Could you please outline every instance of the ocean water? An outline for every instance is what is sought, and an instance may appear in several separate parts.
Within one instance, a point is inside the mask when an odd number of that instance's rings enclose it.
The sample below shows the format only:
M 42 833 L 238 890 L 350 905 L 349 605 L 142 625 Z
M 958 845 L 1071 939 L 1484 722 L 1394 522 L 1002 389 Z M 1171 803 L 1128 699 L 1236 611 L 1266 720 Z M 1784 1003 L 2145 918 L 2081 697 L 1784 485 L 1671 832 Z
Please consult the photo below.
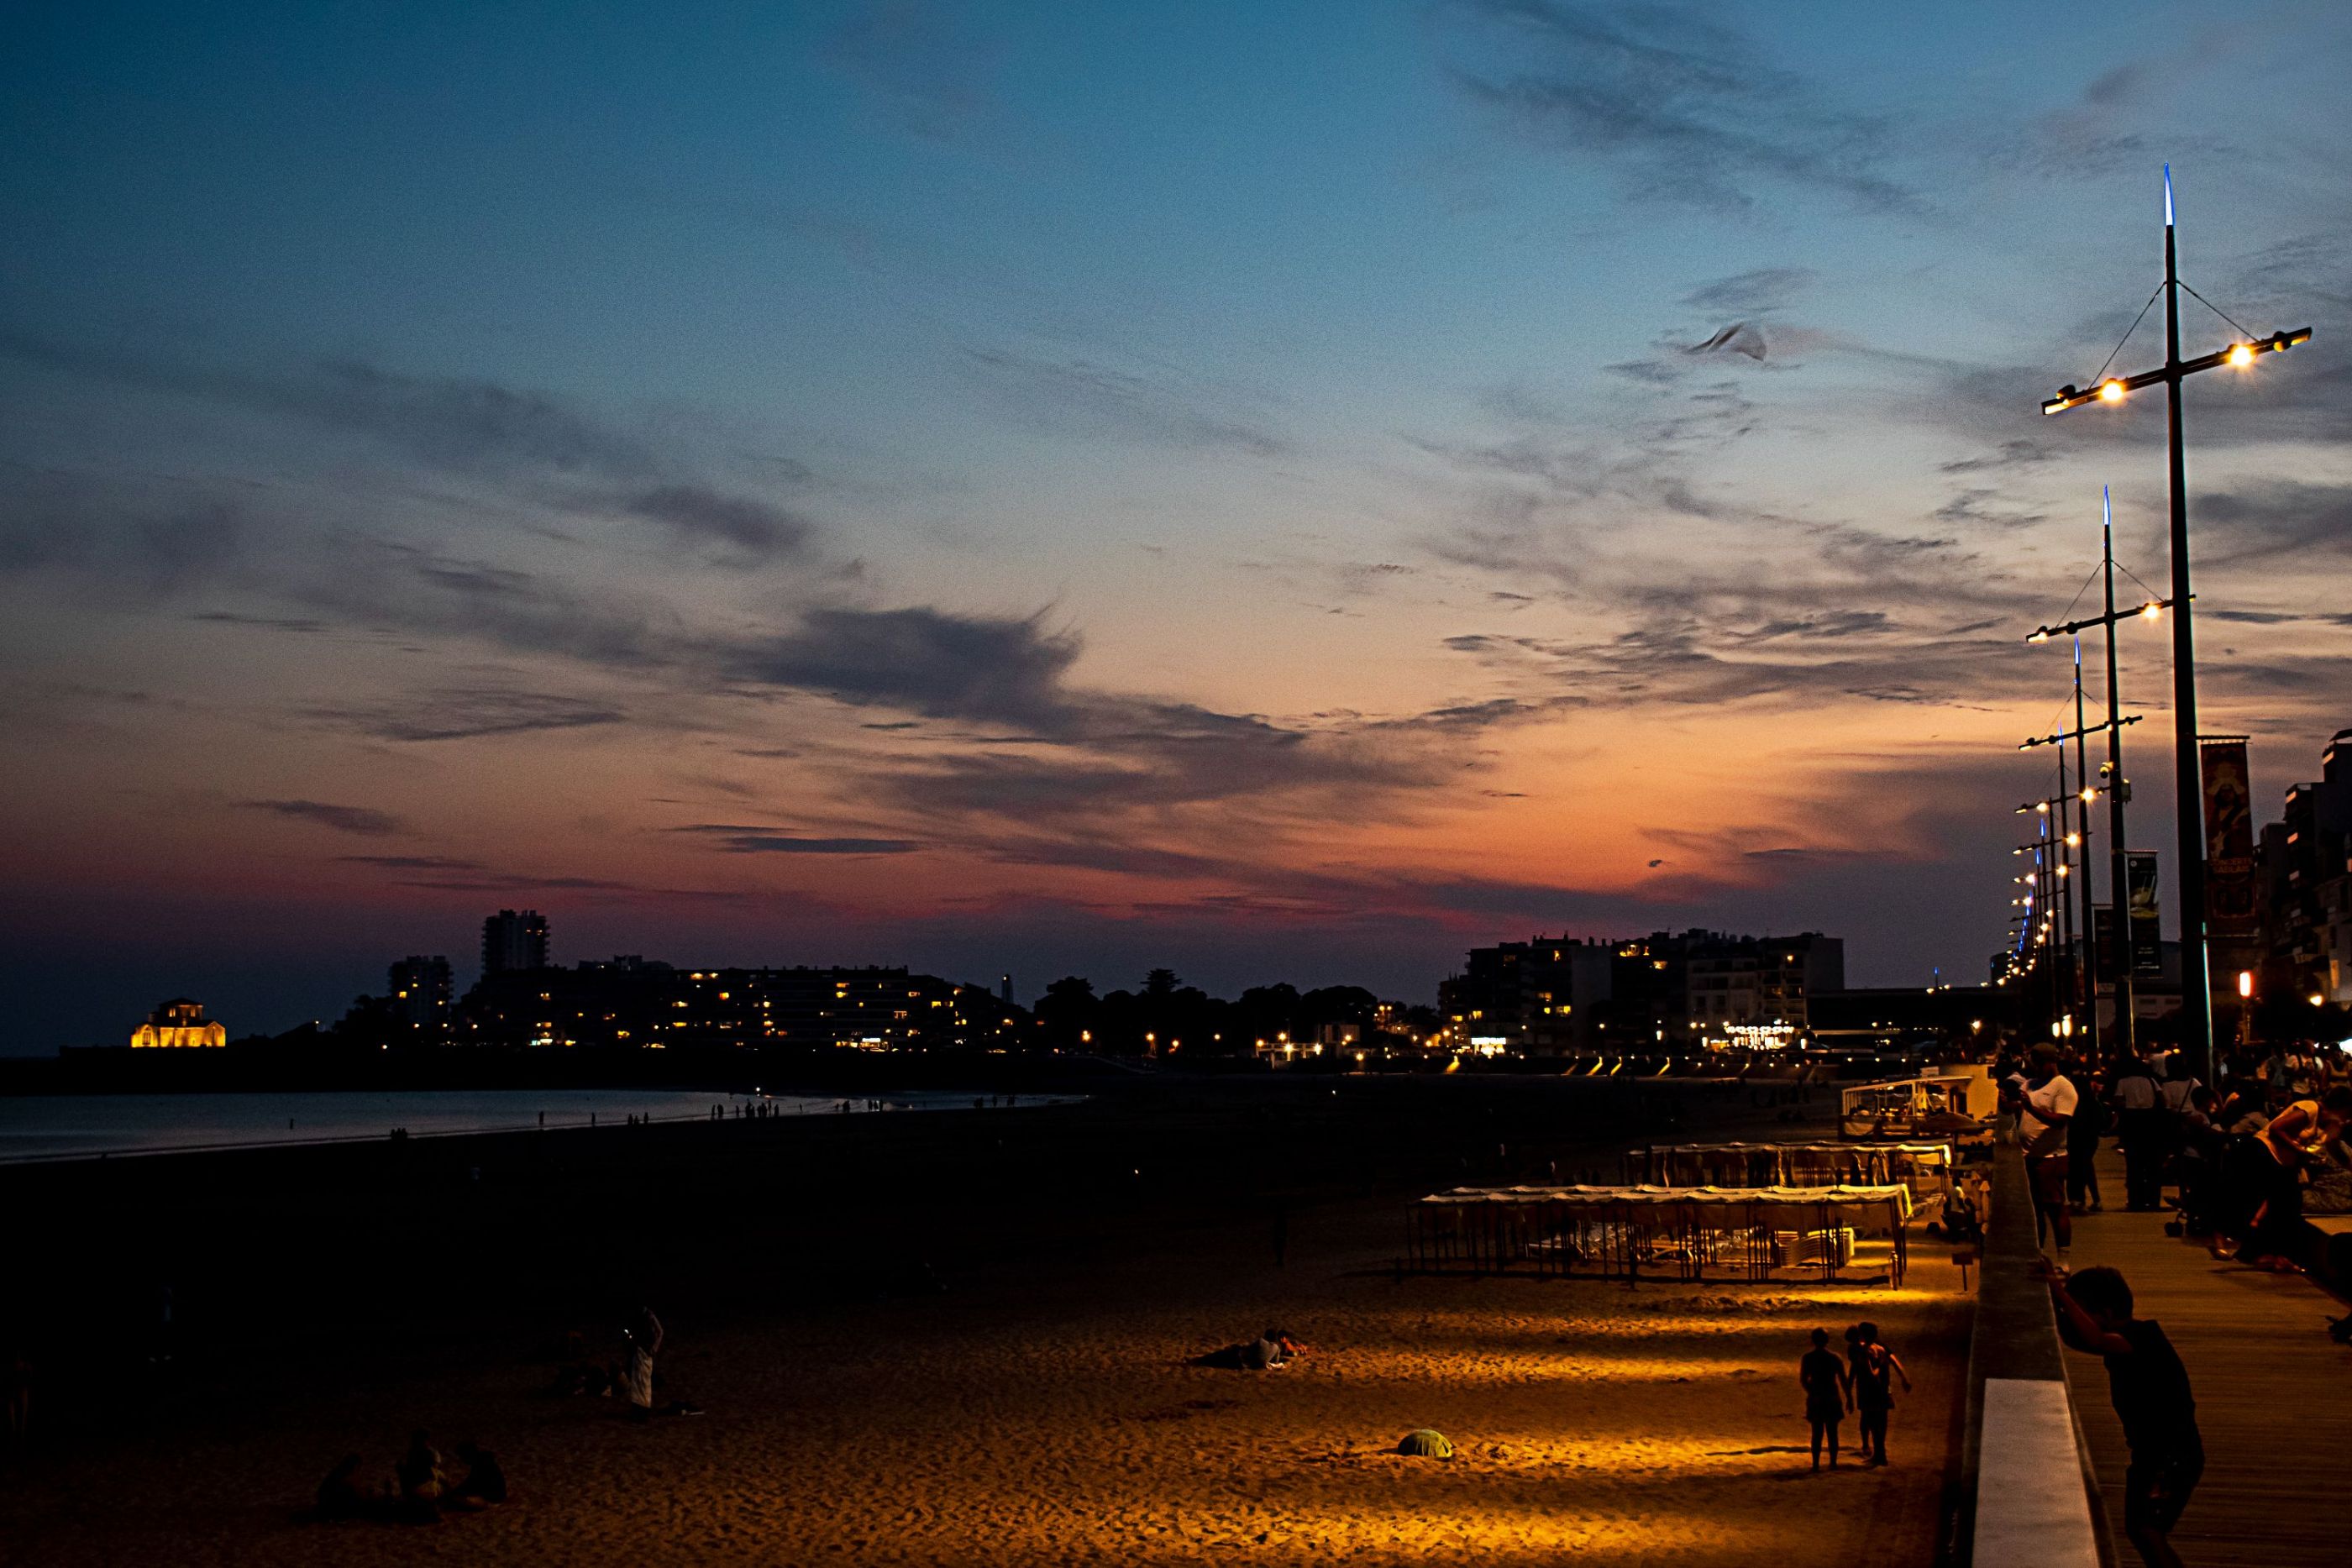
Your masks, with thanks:
M 714 1105 L 724 1105 L 730 1120 L 751 1098 L 701 1091 L 604 1089 L 0 1096 L 0 1163 L 151 1155 L 202 1149 L 300 1145 L 385 1138 L 396 1128 L 416 1137 L 493 1131 L 625 1124 L 631 1115 L 665 1122 L 708 1120 Z M 760 1102 L 780 1115 L 864 1114 L 973 1109 L 973 1094 L 919 1091 L 873 1097 L 769 1095 Z M 1021 1096 L 1023 1105 L 1042 1104 L 1051 1096 Z

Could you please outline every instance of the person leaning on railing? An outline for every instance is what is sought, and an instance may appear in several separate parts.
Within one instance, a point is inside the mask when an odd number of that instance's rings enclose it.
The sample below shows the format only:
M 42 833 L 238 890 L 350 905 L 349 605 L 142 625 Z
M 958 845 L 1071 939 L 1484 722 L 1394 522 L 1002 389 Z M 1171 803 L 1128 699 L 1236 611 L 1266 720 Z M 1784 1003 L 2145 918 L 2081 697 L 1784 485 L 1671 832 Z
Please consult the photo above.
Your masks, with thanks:
M 2094 1267 L 2074 1274 L 2042 1261 L 2062 1339 L 2077 1350 L 2100 1355 L 2107 1371 L 2112 1402 L 2124 1429 L 2130 1458 L 2125 1479 L 2126 1535 L 2149 1568 L 2176 1568 L 2181 1561 L 2168 1540 L 2202 1475 L 2205 1459 L 2189 1379 L 2179 1356 L 2158 1322 L 2133 1317 L 2133 1293 L 2126 1279 L 2113 1268 Z

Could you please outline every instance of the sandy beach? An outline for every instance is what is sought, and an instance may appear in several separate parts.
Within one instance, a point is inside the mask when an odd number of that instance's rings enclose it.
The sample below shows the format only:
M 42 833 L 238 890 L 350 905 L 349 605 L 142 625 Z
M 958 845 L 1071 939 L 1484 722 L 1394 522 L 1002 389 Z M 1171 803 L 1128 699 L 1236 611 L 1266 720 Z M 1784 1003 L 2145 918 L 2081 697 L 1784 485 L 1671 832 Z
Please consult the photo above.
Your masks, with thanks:
M 1967 1306 L 1946 1253 L 1922 1245 L 1905 1287 L 1696 1286 L 1396 1276 L 1405 1182 L 1397 1191 L 1286 1197 L 1288 1255 L 1277 1267 L 1265 1203 L 1175 1191 L 1152 1204 L 1013 1214 L 1003 1235 L 921 1233 L 946 1290 L 866 1258 L 853 1288 L 793 1290 L 767 1227 L 747 1240 L 733 1301 L 719 1261 L 667 1305 L 666 1389 L 708 1413 L 634 1425 L 614 1399 L 550 1395 L 545 1336 L 493 1310 L 465 1332 L 403 1341 L 379 1329 L 285 1337 L 286 1353 L 224 1355 L 188 1396 L 68 1444 L 0 1481 L 0 1540 L 11 1563 L 1184 1563 L 1224 1559 L 1286 1563 L 1926 1563 L 1934 1560 L 1964 1363 Z M 1917 1385 L 1895 1412 L 1892 1467 L 1811 1475 L 1795 1366 L 1809 1330 L 1873 1318 Z M 516 1494 L 504 1508 L 420 1526 L 296 1521 L 321 1472 L 347 1449 L 380 1481 L 414 1426 L 445 1447 L 472 1437 L 499 1453 Z M 1315 1347 L 1293 1367 L 1253 1374 L 1185 1364 L 1273 1322 Z M 1451 1462 L 1392 1453 L 1403 1432 L 1425 1426 L 1454 1440 Z M 850 1228 L 857 1235 L 915 1222 L 866 1214 Z M 435 1287 L 462 1298 L 467 1281 L 443 1274 Z M 1455 1118 L 1485 1133 L 1492 1113 Z

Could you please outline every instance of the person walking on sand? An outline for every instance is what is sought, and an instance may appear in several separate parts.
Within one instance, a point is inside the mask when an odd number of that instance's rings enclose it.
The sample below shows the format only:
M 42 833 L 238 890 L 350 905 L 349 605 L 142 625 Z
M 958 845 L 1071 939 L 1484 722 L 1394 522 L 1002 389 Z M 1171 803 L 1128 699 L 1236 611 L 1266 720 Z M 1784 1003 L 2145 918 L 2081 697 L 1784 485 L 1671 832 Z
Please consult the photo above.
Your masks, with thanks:
M 1820 1470 L 1825 1438 L 1831 1467 L 1838 1468 L 1838 1427 L 1850 1399 L 1850 1385 L 1845 1366 L 1839 1356 L 1828 1349 L 1829 1336 L 1825 1328 L 1811 1331 L 1811 1349 L 1800 1360 L 1799 1381 L 1807 1396 L 1807 1417 L 1810 1425 L 1812 1469 Z
M 1862 1326 L 1859 1322 L 1848 1325 L 1843 1335 L 1848 1396 L 1847 1409 L 1852 1410 L 1852 1392 L 1861 1377 L 1863 1369 L 1863 1351 Z M 1871 1450 L 1866 1434 L 1859 1450 L 1865 1461 L 1869 1457 Z
M 2062 1336 L 2074 1349 L 2101 1356 L 2107 1371 L 2112 1403 L 2124 1428 L 2129 1457 L 2125 1480 L 2126 1535 L 2148 1568 L 2179 1568 L 2183 1562 L 2168 1540 L 2202 1475 L 2205 1460 L 2189 1379 L 2179 1354 L 2158 1322 L 2133 1317 L 2134 1294 L 2123 1275 L 2113 1268 L 2093 1267 L 2075 1273 L 2043 1265 Z
M 1853 1408 L 1859 1414 L 1863 1445 L 1868 1464 L 1874 1468 L 1886 1465 L 1886 1434 L 1893 1404 L 1893 1382 L 1899 1378 L 1906 1394 L 1912 1391 L 1906 1370 L 1890 1349 L 1879 1342 L 1877 1325 L 1865 1322 L 1858 1325 L 1857 1354 L 1851 1381 Z

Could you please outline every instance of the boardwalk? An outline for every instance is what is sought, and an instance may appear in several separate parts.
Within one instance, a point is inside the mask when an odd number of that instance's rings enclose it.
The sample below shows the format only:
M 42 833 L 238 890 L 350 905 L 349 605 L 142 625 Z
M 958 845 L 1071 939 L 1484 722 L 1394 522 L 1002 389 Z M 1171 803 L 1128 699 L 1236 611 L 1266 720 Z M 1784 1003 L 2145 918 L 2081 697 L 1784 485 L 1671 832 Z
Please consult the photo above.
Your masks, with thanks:
M 2191 1568 L 2225 1568 L 2258 1560 L 2272 1568 L 2341 1568 L 2352 1560 L 2352 1491 L 2343 1485 L 2344 1455 L 2352 1452 L 2352 1351 L 2329 1340 L 2326 1320 L 2347 1310 L 2302 1276 L 2274 1275 L 2214 1260 L 2201 1245 L 2164 1235 L 2161 1216 L 2115 1211 L 2078 1218 L 2072 1253 L 2075 1268 L 2104 1263 L 2121 1269 L 2135 1290 L 2137 1315 L 2158 1319 L 2174 1341 L 2191 1375 L 2209 1460 L 2204 1478 L 2172 1540 Z M 2122 1532 L 2125 1446 L 2097 1361 L 2070 1351 L 2068 1368 L 2120 1557 L 2135 1560 Z M 2110 1202 L 2121 1203 L 2122 1162 L 2109 1152 L 2100 1159 L 2101 1184 Z

